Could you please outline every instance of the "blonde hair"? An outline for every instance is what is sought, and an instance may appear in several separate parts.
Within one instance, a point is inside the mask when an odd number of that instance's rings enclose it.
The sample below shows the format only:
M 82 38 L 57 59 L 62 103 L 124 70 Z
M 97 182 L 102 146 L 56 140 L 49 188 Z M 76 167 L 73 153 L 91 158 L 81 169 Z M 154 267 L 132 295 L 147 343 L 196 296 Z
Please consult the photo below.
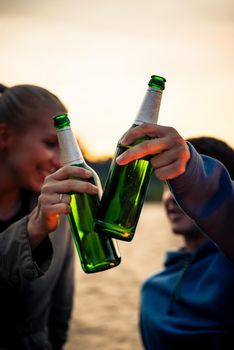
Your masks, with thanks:
M 24 129 L 27 125 L 31 125 L 32 122 L 36 122 L 40 117 L 40 113 L 35 113 L 38 111 L 43 111 L 43 109 L 54 110 L 58 113 L 67 113 L 67 109 L 57 96 L 52 93 L 46 89 L 38 86 L 28 84 L 16 85 L 9 88 L 0 83 L 0 122 L 5 123 L 13 128 L 17 128 Z

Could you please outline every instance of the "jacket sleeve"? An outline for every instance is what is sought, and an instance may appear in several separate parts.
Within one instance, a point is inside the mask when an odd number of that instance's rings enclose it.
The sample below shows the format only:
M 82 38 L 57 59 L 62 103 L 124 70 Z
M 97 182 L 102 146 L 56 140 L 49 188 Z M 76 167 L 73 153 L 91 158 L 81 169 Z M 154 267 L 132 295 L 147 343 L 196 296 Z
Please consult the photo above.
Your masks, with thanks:
M 49 326 L 49 330 L 50 338 L 53 350 L 61 350 L 65 342 L 67 341 L 69 326 L 73 304 L 74 284 L 74 246 L 71 233 L 67 223 L 66 231 L 68 240 L 67 243 L 67 249 L 66 254 L 60 275 L 55 287 L 52 298 L 52 306 L 50 311 Z
M 234 262 L 234 184 L 230 177 L 228 172 L 222 163 L 208 156 L 202 156 L 198 154 L 191 144 L 189 144 L 191 153 L 191 157 L 185 173 L 175 179 L 168 181 L 169 186 L 181 208 L 190 216 L 209 238 L 211 238 L 226 255 Z
M 44 273 L 48 268 L 52 259 L 53 252 L 52 249 L 52 245 L 48 237 L 32 252 L 28 238 L 27 225 L 27 217 L 24 217 L 10 226 L 5 230 L 0 233 L 0 281 L 3 281 L 13 287 L 22 288 L 30 281 L 44 274 Z

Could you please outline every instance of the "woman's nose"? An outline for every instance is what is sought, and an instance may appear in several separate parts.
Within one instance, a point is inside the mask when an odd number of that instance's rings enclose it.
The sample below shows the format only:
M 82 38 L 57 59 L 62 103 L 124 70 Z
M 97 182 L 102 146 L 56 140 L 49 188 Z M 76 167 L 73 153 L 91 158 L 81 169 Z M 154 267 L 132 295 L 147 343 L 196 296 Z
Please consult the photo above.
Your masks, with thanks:
M 57 169 L 61 167 L 62 163 L 61 165 L 61 159 L 59 150 L 57 151 L 55 151 L 53 155 L 51 160 L 52 162 L 53 167 Z

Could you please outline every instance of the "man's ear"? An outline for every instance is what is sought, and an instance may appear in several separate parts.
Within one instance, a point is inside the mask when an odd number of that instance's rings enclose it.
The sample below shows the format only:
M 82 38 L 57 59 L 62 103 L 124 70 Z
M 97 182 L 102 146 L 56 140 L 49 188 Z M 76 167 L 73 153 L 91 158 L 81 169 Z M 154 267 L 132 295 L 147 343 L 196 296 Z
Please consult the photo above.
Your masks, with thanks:
M 0 123 L 0 150 L 3 150 L 7 148 L 10 144 L 12 140 L 12 129 L 5 123 Z

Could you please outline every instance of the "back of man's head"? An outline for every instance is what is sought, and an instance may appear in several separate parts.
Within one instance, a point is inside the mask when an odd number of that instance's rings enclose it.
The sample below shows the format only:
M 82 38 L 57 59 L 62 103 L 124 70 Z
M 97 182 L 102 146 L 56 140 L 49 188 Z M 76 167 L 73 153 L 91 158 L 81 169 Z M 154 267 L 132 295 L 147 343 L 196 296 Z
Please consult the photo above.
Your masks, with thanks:
M 234 179 L 234 150 L 225 142 L 221 140 L 211 137 L 198 137 L 194 138 L 190 138 L 186 140 L 191 143 L 198 153 L 206 155 L 214 158 L 222 162 L 227 169 L 232 179 Z

